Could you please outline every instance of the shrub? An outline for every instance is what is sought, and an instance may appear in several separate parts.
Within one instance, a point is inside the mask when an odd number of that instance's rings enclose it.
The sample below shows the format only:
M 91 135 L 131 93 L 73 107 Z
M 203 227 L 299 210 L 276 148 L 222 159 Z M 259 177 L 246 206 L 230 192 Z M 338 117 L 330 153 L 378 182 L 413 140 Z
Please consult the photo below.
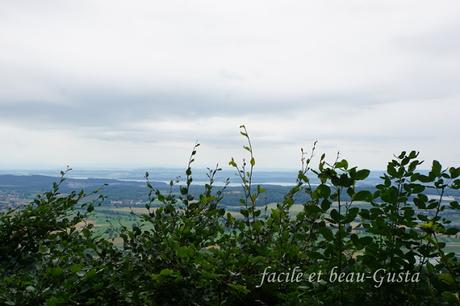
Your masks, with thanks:
M 302 151 L 301 164 L 296 184 L 270 212 L 258 203 L 259 196 L 265 191 L 262 186 L 254 186 L 252 179 L 256 160 L 246 128 L 241 125 L 241 133 L 248 143 L 244 147 L 250 157 L 238 164 L 233 158 L 229 163 L 240 176 L 244 196 L 241 200 L 240 217 L 236 217 L 221 204 L 227 185 L 216 190 L 214 183 L 219 167 L 209 170 L 209 181 L 198 196 L 191 194 L 192 166 L 199 144 L 194 147 L 185 174 L 185 184 L 180 186 L 178 193 L 173 192 L 174 180 L 168 194 L 151 185 L 147 172 L 148 213 L 141 215 L 133 227 L 119 227 L 120 246 L 104 236 L 97 235 L 91 223 L 86 223 L 89 214 L 103 199 L 98 190 L 89 194 L 82 191 L 63 195 L 59 191 L 65 172 L 51 191 L 39 196 L 24 209 L 0 212 L 0 303 L 8 305 L 222 305 L 330 305 L 334 304 L 347 305 L 363 304 L 382 305 L 459 305 L 460 264 L 454 253 L 448 253 L 441 238 L 455 235 L 458 231 L 442 213 L 446 208 L 458 210 L 460 206 L 454 199 L 447 206 L 445 196 L 450 189 L 460 189 L 460 168 L 444 168 L 435 160 L 429 172 L 419 171 L 421 163 L 416 152 L 403 152 L 389 162 L 381 182 L 374 188 L 364 189 L 357 183 L 366 179 L 371 171 L 350 166 L 343 158 L 328 163 L 323 153 L 317 167 L 312 167 L 315 145 L 309 155 Z M 380 269 L 389 274 L 407 273 L 420 275 L 420 282 L 383 282 L 377 287 L 374 281 L 329 282 L 327 278 L 319 282 L 266 282 L 260 287 L 263 271 L 290 271 L 297 266 L 305 273 L 324 271 L 344 272 L 349 275 L 370 274 Z M 299 203 L 303 209 L 293 216 L 291 207 Z M 319 179 L 319 185 L 312 184 L 312 177 Z M 161 202 L 160 208 L 152 208 L 155 202 Z M 428 192 L 439 197 L 427 197 Z

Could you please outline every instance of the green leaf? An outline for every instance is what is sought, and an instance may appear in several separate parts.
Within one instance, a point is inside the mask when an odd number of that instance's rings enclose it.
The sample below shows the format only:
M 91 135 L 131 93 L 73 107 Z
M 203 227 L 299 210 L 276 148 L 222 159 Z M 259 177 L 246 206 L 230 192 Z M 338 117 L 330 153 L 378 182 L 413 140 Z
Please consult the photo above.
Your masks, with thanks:
M 364 169 L 358 171 L 354 174 L 353 178 L 356 180 L 362 180 L 366 179 L 369 175 L 370 174 L 370 170 Z
M 442 167 L 440 163 L 436 160 L 434 160 L 432 166 L 432 168 L 431 173 L 436 177 L 440 176 L 441 175 Z
M 267 190 L 260 185 L 257 185 L 257 192 L 260 193 L 265 193 L 266 191 Z
M 348 216 L 353 219 L 357 216 L 359 212 L 359 208 L 355 207 L 353 207 L 349 209 L 347 213 Z
M 85 277 L 87 280 L 92 279 L 95 277 L 96 277 L 97 273 L 95 269 L 93 268 L 88 271 L 87 272 L 85 275 Z
M 191 247 L 184 246 L 177 248 L 176 253 L 178 257 L 183 258 L 188 258 L 193 256 L 194 252 L 193 248 Z
M 237 166 L 237 165 L 233 158 L 229 161 L 229 165 L 236 168 Z
M 341 217 L 337 210 L 336 209 L 332 209 L 330 213 L 330 215 L 333 221 L 337 223 L 339 222 Z
M 354 194 L 352 198 L 353 201 L 363 201 L 370 202 L 372 199 L 372 194 L 371 192 L 366 190 L 362 190 Z
M 411 151 L 409 154 L 409 158 L 412 159 L 417 158 L 419 154 L 419 153 L 415 151 Z
M 243 217 L 248 217 L 249 215 L 249 213 L 248 209 L 243 209 L 245 208 L 241 209 L 240 210 L 241 215 L 245 216 Z
M 59 267 L 50 267 L 52 268 L 48 268 L 48 271 L 49 275 L 54 276 L 52 277 L 57 277 L 63 274 L 63 269 Z
M 339 161 L 335 164 L 335 168 L 337 168 L 347 170 L 348 166 L 348 164 L 347 160 L 343 159 L 340 161 Z
M 448 235 L 456 235 L 459 231 L 459 229 L 451 227 L 447 229 L 446 228 L 445 234 Z
M 310 204 L 305 206 L 305 212 L 311 215 L 317 214 L 322 212 L 321 208 L 318 206 L 314 204 Z
M 398 174 L 398 173 L 395 168 L 393 164 L 391 163 L 390 162 L 387 166 L 387 173 L 392 177 L 399 177 Z
M 325 199 L 321 202 L 321 208 L 323 211 L 327 211 L 331 206 L 331 202 L 329 200 Z
M 77 264 L 72 264 L 70 268 L 70 269 L 72 273 L 76 273 L 80 271 L 81 271 L 82 267 L 81 265 Z
M 425 186 L 424 186 L 420 184 L 412 184 L 410 185 L 413 193 L 420 193 L 424 191 L 425 190 Z
M 332 231 L 328 228 L 327 227 L 323 227 L 319 229 L 320 234 L 328 241 L 334 240 L 333 239 L 333 235 Z
M 426 205 L 424 204 L 427 202 L 420 200 L 422 199 L 416 198 L 413 199 L 415 205 L 416 205 L 417 208 L 422 209 L 426 209 Z
M 460 209 L 460 203 L 459 205 L 458 201 L 454 201 L 450 202 L 450 207 L 453 209 Z
M 454 284 L 455 281 L 451 274 L 447 272 L 446 272 L 439 274 L 438 277 L 440 280 L 448 285 L 450 285 Z
M 94 206 L 91 202 L 90 204 L 88 204 L 87 208 L 87 212 L 91 212 L 94 211 Z
M 320 197 L 324 198 L 328 198 L 330 196 L 331 192 L 331 191 L 330 187 L 324 184 L 322 184 L 317 187 L 316 191 Z
M 382 200 L 383 200 L 389 203 L 396 203 L 398 200 L 398 191 L 395 187 L 391 187 L 383 192 L 382 192 L 381 196 Z
M 159 275 L 164 276 L 172 276 L 176 273 L 171 269 L 167 268 L 163 269 L 162 269 L 159 274 Z
M 456 168 L 453 167 L 449 168 L 449 172 L 452 179 L 454 179 L 460 176 L 460 167 Z

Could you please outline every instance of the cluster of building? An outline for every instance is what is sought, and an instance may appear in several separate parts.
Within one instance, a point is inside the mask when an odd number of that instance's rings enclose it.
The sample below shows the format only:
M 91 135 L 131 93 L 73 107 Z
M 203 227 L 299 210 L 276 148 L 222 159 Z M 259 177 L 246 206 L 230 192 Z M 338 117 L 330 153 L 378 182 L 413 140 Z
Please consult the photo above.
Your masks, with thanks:
M 0 209 L 15 208 L 19 206 L 23 206 L 29 203 L 30 199 L 24 197 L 16 192 L 12 191 L 8 191 L 0 190 Z

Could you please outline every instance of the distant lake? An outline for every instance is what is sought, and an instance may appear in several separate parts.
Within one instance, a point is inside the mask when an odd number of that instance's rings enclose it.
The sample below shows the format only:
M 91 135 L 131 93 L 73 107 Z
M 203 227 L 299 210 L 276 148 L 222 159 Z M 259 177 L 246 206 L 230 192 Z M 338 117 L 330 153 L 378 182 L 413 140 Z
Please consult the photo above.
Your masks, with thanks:
M 70 178 L 81 179 L 97 178 L 102 179 L 114 179 L 122 181 L 141 182 L 145 182 L 145 172 L 149 171 L 149 177 L 151 181 L 162 182 L 169 184 L 170 180 L 174 180 L 178 179 L 183 183 L 185 175 L 185 170 L 178 168 L 147 168 L 145 169 L 87 169 L 81 170 L 77 169 L 70 171 L 66 176 Z M 296 184 L 298 170 L 260 170 L 255 169 L 253 179 L 254 184 L 286 186 L 292 186 Z M 230 179 L 230 186 L 240 186 L 241 182 L 235 170 L 225 169 L 216 174 L 214 186 L 220 186 L 224 185 L 226 178 Z M 60 170 L 46 169 L 48 170 L 0 170 L 0 174 L 27 175 L 34 175 L 59 176 Z M 203 185 L 208 183 L 207 170 L 198 168 L 193 170 L 193 185 Z M 372 184 L 381 181 L 380 177 L 383 171 L 372 171 L 366 182 Z M 316 177 L 310 176 L 312 185 L 319 183 Z

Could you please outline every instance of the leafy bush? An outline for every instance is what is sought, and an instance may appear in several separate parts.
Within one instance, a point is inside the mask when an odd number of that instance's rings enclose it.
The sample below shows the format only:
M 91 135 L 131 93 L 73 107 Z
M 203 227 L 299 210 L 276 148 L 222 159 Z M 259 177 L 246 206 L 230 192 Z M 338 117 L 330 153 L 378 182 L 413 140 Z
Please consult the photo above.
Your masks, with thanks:
M 420 161 L 416 152 L 403 152 L 389 163 L 381 182 L 373 192 L 357 187 L 357 182 L 365 180 L 370 171 L 350 166 L 347 160 L 338 158 L 333 162 L 327 162 L 324 154 L 320 157 L 318 167 L 311 167 L 316 147 L 307 155 L 303 150 L 296 184 L 271 211 L 258 204 L 258 198 L 264 191 L 263 187 L 253 185 L 252 178 L 256 162 L 247 129 L 243 125 L 240 132 L 247 142 L 244 148 L 250 157 L 238 164 L 232 157 L 229 165 L 235 168 L 241 180 L 244 196 L 241 200 L 240 217 L 236 217 L 221 205 L 227 185 L 216 190 L 214 183 L 219 167 L 209 170 L 209 180 L 200 196 L 193 196 L 190 191 L 192 180 L 192 165 L 199 144 L 193 150 L 185 173 L 186 180 L 179 193 L 172 192 L 175 182 L 171 180 L 171 191 L 165 194 L 151 184 L 147 172 L 148 213 L 140 216 L 139 221 L 131 227 L 122 226 L 118 229 L 121 245 L 96 233 L 92 224 L 87 222 L 89 213 L 104 199 L 98 192 L 61 194 L 59 188 L 65 173 L 51 191 L 39 196 L 23 209 L 0 212 L 0 303 L 7 305 L 206 305 L 335 305 L 459 305 L 460 264 L 454 253 L 447 252 L 441 238 L 454 235 L 458 232 L 441 213 L 447 208 L 445 197 L 447 190 L 460 188 L 460 168 L 444 168 L 435 160 L 429 172 L 419 171 Z M 378 286 L 373 281 L 329 282 L 327 278 L 318 282 L 266 282 L 260 287 L 263 271 L 290 271 L 298 266 L 306 273 L 325 271 L 368 274 L 382 268 L 388 273 L 420 273 L 420 282 L 384 282 Z M 294 204 L 302 204 L 302 211 L 294 216 L 290 210 Z M 460 209 L 458 202 L 450 200 L 449 209 Z M 312 176 L 319 178 L 320 184 L 312 185 Z M 163 204 L 158 208 L 152 206 L 158 201 Z M 428 192 L 439 197 L 427 197 Z

